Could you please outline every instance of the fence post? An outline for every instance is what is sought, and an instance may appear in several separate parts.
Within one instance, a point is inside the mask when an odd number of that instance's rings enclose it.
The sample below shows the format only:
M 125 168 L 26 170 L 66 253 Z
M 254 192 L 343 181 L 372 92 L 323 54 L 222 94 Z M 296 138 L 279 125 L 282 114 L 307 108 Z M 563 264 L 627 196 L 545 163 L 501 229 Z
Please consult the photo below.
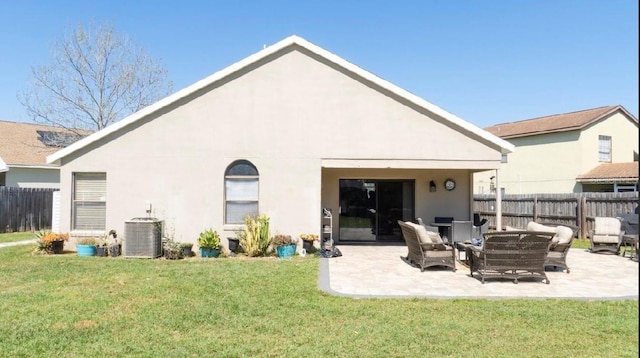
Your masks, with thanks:
M 585 196 L 581 196 L 579 201 L 578 204 L 579 222 L 580 232 L 580 238 L 586 238 L 587 236 L 587 232 L 586 207 L 586 201 L 587 201 Z
M 536 194 L 533 199 L 533 221 L 537 222 L 538 221 L 538 197 Z

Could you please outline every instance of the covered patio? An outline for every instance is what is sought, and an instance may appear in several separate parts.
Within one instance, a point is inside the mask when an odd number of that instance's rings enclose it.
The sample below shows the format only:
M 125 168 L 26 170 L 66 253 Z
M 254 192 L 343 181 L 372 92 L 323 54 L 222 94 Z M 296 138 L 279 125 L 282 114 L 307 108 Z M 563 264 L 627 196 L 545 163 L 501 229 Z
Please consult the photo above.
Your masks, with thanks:
M 329 294 L 359 298 L 369 298 L 414 297 L 444 299 L 512 299 L 516 298 L 541 299 L 612 300 L 638 299 L 638 262 L 615 255 L 591 253 L 584 249 L 571 249 L 566 261 L 571 266 L 571 273 L 550 270 L 547 274 L 551 283 L 548 285 L 535 280 L 521 280 L 516 285 L 510 280 L 491 279 L 483 285 L 478 278 L 469 276 L 469 268 L 458 262 L 456 272 L 446 268 L 432 267 L 423 272 L 407 263 L 401 258 L 407 255 L 407 246 L 399 245 L 338 245 L 343 256 L 322 260 L 319 281 L 320 288 Z

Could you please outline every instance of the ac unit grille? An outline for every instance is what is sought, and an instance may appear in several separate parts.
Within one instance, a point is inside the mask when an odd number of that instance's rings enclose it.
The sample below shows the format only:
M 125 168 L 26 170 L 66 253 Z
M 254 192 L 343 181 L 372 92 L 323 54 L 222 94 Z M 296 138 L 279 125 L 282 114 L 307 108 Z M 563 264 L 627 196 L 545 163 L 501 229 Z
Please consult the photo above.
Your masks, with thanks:
M 155 258 L 162 255 L 162 243 L 163 221 L 155 219 L 135 219 L 125 222 L 125 230 L 124 245 L 123 249 L 125 257 L 142 258 Z

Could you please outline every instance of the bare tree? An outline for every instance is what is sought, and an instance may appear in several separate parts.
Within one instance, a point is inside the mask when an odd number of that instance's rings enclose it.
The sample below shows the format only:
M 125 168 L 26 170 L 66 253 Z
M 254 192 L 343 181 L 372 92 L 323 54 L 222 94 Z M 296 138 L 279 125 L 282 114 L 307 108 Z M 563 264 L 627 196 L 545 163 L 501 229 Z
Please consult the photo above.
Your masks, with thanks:
M 81 25 L 61 37 L 53 46 L 51 65 L 32 67 L 32 78 L 29 89 L 17 95 L 33 122 L 61 127 L 71 131 L 85 130 L 99 130 L 152 103 L 169 94 L 173 84 L 167 80 L 168 71 L 148 55 L 146 51 L 125 36 L 119 34 L 109 25 L 98 25 L 92 24 L 87 30 Z

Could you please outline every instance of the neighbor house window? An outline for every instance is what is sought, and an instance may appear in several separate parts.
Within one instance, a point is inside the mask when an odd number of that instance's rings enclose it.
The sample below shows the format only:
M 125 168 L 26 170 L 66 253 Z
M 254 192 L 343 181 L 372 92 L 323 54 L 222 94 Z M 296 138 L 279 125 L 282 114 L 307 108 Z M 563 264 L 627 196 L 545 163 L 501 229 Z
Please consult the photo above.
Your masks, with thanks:
M 225 224 L 243 224 L 245 216 L 258 214 L 258 209 L 259 175 L 255 166 L 247 160 L 239 160 L 232 163 L 225 172 Z
M 75 173 L 73 177 L 73 185 L 72 226 L 73 230 L 90 231 L 104 231 L 106 227 L 106 173 Z
M 599 162 L 611 162 L 611 137 L 609 136 L 600 135 L 599 138 Z

